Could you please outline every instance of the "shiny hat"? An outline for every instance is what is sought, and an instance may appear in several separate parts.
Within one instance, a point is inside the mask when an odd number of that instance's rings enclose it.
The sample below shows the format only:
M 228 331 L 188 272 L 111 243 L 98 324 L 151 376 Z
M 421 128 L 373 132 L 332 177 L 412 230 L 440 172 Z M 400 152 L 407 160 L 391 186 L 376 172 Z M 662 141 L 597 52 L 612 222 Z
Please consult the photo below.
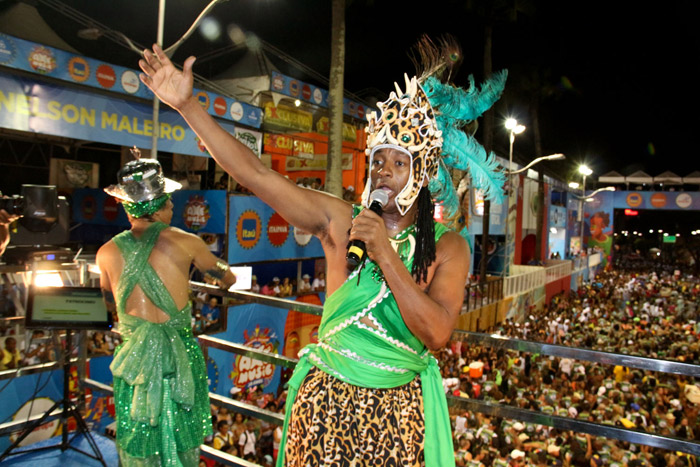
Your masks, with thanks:
M 138 159 L 133 161 L 128 162 L 117 174 L 118 184 L 110 186 L 104 189 L 105 192 L 124 202 L 131 203 L 139 203 L 151 201 L 162 196 L 173 192 L 182 187 L 180 183 L 163 176 L 162 168 L 159 162 L 154 159 Z

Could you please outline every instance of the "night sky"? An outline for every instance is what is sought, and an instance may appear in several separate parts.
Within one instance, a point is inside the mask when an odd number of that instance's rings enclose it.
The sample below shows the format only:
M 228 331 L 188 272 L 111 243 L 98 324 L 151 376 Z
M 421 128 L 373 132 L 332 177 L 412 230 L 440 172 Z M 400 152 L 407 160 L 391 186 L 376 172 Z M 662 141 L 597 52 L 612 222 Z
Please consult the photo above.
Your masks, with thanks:
M 493 70 L 509 69 L 509 77 L 505 95 L 496 106 L 495 151 L 507 158 L 508 136 L 501 123 L 511 115 L 530 128 L 516 139 L 515 159 L 524 163 L 536 157 L 528 103 L 536 95 L 541 95 L 539 116 L 544 154 L 563 152 L 568 160 L 549 164 L 545 173 L 567 180 L 578 164 L 585 161 L 594 171 L 593 179 L 613 169 L 625 175 L 641 169 L 653 176 L 669 169 L 682 177 L 700 168 L 696 154 L 698 90 L 694 73 L 700 50 L 692 1 L 677 1 L 645 7 L 638 2 L 608 2 L 514 1 L 521 9 L 508 20 L 504 16 L 493 24 Z M 409 7 L 409 2 L 346 0 L 346 66 L 345 89 L 370 102 L 385 98 L 395 81 L 403 82 L 403 74 L 415 71 L 407 53 L 424 32 L 435 38 L 447 32 L 457 37 L 466 56 L 456 83 L 463 86 L 471 72 L 479 81 L 483 76 L 484 21 L 472 6 L 497 2 L 436 1 L 423 3 L 421 8 Z M 173 60 L 181 63 L 189 54 L 201 55 L 230 46 L 231 40 L 225 32 L 237 26 L 249 38 L 256 36 L 327 77 L 330 59 L 331 15 L 330 0 L 232 0 L 216 6 L 212 13 L 224 32 L 218 40 L 206 40 L 197 32 L 178 50 Z M 68 5 L 146 46 L 156 39 L 157 1 L 121 0 L 117 2 L 97 2 L 93 0 L 65 0 Z M 38 9 L 54 29 L 75 48 L 89 56 L 125 66 L 137 67 L 137 55 L 107 40 L 85 41 L 76 37 L 77 23 L 41 4 Z M 204 0 L 168 0 L 166 8 L 165 46 L 178 39 L 208 2 Z M 232 65 L 239 56 L 234 52 L 197 63 L 194 71 L 210 78 Z M 276 57 L 269 56 L 282 72 L 319 85 L 313 77 L 300 73 Z M 12 2 L 0 0 L 0 10 Z

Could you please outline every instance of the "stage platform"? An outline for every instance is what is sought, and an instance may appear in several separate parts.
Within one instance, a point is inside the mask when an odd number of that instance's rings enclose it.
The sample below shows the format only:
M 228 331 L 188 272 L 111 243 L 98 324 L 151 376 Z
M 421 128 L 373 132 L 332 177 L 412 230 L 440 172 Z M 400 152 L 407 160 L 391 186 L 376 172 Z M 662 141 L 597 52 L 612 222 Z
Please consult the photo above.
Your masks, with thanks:
M 13 450 L 13 455 L 2 461 L 2 466 L 24 466 L 31 465 L 45 467 L 58 467 L 101 466 L 100 462 L 72 449 L 61 452 L 60 447 L 33 452 L 21 453 L 23 449 L 32 449 L 47 446 L 60 445 L 62 437 L 58 436 Z M 108 467 L 118 467 L 118 457 L 114 441 L 107 437 L 91 432 L 94 439 Z M 70 444 L 82 451 L 92 454 L 93 452 L 87 440 L 83 435 L 78 435 Z

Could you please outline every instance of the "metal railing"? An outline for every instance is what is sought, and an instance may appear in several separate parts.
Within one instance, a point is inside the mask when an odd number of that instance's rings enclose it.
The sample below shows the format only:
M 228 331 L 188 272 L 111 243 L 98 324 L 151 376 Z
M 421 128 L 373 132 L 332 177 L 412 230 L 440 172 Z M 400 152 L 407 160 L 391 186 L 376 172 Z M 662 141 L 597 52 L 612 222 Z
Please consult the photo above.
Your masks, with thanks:
M 700 443 L 693 441 L 591 422 L 562 417 L 490 402 L 451 396 L 447 396 L 448 405 L 452 407 L 527 422 L 638 444 L 700 456 Z M 607 365 L 615 365 L 700 378 L 700 366 L 687 363 L 555 345 L 458 330 L 454 332 L 453 338 L 470 344 L 563 358 L 569 358 Z M 228 292 L 200 283 L 192 283 L 193 288 L 203 290 L 242 303 L 262 303 L 280 308 L 318 315 L 323 310 L 320 306 L 244 292 Z M 292 368 L 297 364 L 297 360 L 208 336 L 204 335 L 198 337 L 201 345 L 234 353 L 288 368 Z M 210 393 L 211 402 L 229 409 L 279 425 L 283 423 L 283 415 L 216 394 Z M 204 456 L 226 465 L 248 467 L 255 467 L 255 464 L 203 445 L 202 452 Z M 84 387 L 107 393 L 113 393 L 110 386 L 85 378 L 81 382 Z M 23 421 L 0 427 L 1 433 L 19 429 L 31 421 Z M 49 364 L 22 371 L 49 371 L 55 368 Z M 545 274 L 542 267 L 539 274 Z M 0 376 L 7 377 L 4 371 Z
M 486 283 L 477 283 L 468 285 L 465 289 L 465 296 L 462 308 L 461 313 L 466 313 L 503 299 L 503 278 L 488 279 Z

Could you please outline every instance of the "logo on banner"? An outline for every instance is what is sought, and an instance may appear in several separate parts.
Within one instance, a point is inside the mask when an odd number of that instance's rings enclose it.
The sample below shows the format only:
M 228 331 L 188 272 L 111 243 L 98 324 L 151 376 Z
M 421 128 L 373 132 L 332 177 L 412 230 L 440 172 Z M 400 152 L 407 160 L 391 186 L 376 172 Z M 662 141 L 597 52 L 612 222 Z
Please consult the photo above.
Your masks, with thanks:
M 84 197 L 81 203 L 81 213 L 84 219 L 91 220 L 95 217 L 97 209 L 97 205 L 96 201 L 94 197 L 89 195 Z
M 86 81 L 89 77 L 90 73 L 90 68 L 88 63 L 83 57 L 75 57 L 71 58 L 68 64 L 68 71 L 70 75 L 74 80 L 78 82 L 82 82 Z
M 28 61 L 32 69 L 41 74 L 50 74 L 56 67 L 56 61 L 53 52 L 48 48 L 41 46 L 35 46 L 29 54 Z
M 261 220 L 259 216 L 255 211 L 247 210 L 242 213 L 237 222 L 236 233 L 238 242 L 243 248 L 248 249 L 253 248 L 257 243 L 261 234 Z
M 273 79 L 271 84 L 272 90 L 278 91 L 280 91 L 285 88 L 284 87 L 284 79 L 283 77 L 279 75 L 274 75 Z
M 33 413 L 41 413 L 48 412 L 54 404 L 54 401 L 47 397 L 38 397 L 28 401 L 12 415 L 12 421 L 18 421 L 25 420 Z M 57 419 L 43 424 L 36 428 L 18 444 L 21 446 L 27 446 L 36 442 L 49 439 L 54 436 L 59 428 L 60 421 Z M 13 442 L 19 437 L 19 433 L 10 434 L 10 441 Z M 75 426 L 70 427 L 71 421 L 68 426 L 74 430 Z M 74 420 L 71 424 L 75 425 Z
M 292 227 L 293 231 L 293 236 L 295 241 L 299 246 L 303 247 L 307 245 L 311 240 L 312 236 L 313 235 L 303 230 L 299 229 L 295 227 Z
M 275 367 L 273 364 L 253 359 L 250 357 L 241 355 L 236 357 L 233 370 L 230 377 L 234 386 L 242 389 L 247 388 L 251 388 L 258 385 L 267 386 L 271 381 L 274 375 Z M 249 335 L 248 330 L 244 330 L 244 345 L 255 349 L 272 353 L 278 353 L 279 341 L 271 334 L 271 330 L 267 328 L 260 330 L 259 324 L 255 329 L 253 336 Z
M 126 92 L 130 94 L 134 94 L 138 91 L 140 86 L 140 82 L 138 77 L 134 71 L 127 70 L 122 73 L 121 78 L 121 83 L 122 87 Z
M 280 247 L 285 243 L 289 235 L 289 224 L 275 211 L 270 218 L 267 225 L 267 236 L 271 245 L 275 247 Z
M 629 193 L 626 199 L 627 203 L 630 207 L 639 207 L 642 203 L 643 199 L 640 193 Z
M 105 199 L 103 207 L 103 216 L 106 220 L 111 222 L 117 219 L 118 211 L 118 203 L 114 197 L 108 195 Z
M 357 115 L 360 119 L 364 118 L 365 114 L 365 111 L 364 106 L 360 105 L 358 105 L 357 111 Z
M 686 193 L 682 193 L 677 196 L 675 201 L 678 207 L 683 208 L 688 208 L 691 206 L 692 202 L 692 198 L 690 194 Z
M 256 156 L 260 157 L 260 152 L 258 148 L 258 144 L 256 136 L 252 133 L 244 131 L 238 131 L 235 136 L 238 140 L 249 148 Z
M 110 65 L 102 64 L 97 68 L 96 73 L 96 78 L 99 84 L 103 87 L 109 89 L 113 87 L 116 81 L 116 75 L 114 70 Z
M 306 101 L 310 100 L 311 96 L 311 88 L 308 84 L 304 84 L 302 87 L 302 95 L 303 99 L 308 100 Z
M 313 102 L 320 105 L 322 103 L 323 99 L 323 93 L 319 88 L 315 88 L 313 92 Z
M 243 118 L 244 114 L 243 108 L 241 104 L 238 102 L 234 102 L 231 106 L 230 112 L 231 118 L 235 121 L 239 121 Z
M 667 200 L 666 196 L 662 193 L 656 193 L 651 196 L 650 201 L 651 205 L 654 207 L 659 208 L 663 208 L 666 204 Z
M 221 116 L 225 115 L 227 108 L 226 102 L 224 98 L 220 96 L 219 96 L 215 98 L 213 105 L 213 109 L 216 114 L 220 116 Z
M 289 84 L 290 93 L 292 97 L 298 97 L 300 89 L 299 81 L 295 80 L 291 80 Z
M 205 110 L 209 110 L 210 100 L 209 96 L 206 92 L 200 91 L 194 95 L 196 99 Z
M 0 34 L 0 64 L 4 65 L 12 63 L 14 61 L 16 54 L 16 49 L 14 43 L 11 38 L 3 34 Z
M 186 227 L 194 231 L 197 231 L 206 226 L 207 223 L 210 217 L 210 212 L 209 205 L 202 195 L 192 195 L 185 205 L 183 215 L 183 221 Z

